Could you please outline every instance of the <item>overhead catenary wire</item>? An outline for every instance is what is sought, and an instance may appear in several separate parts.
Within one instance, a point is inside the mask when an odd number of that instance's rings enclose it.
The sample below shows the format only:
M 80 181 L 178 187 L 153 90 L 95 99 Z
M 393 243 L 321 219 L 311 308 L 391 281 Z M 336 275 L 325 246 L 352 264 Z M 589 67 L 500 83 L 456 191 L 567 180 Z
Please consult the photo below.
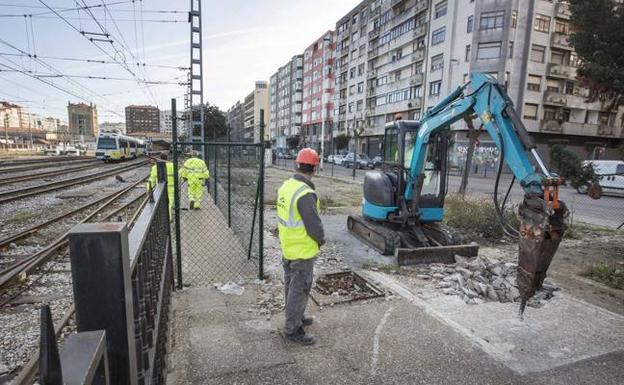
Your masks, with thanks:
M 17 68 L 13 68 L 4 64 L 0 63 L 0 65 L 10 69 L 14 70 L 39 81 L 44 83 L 69 95 L 88 103 L 92 102 L 84 97 L 62 87 L 50 81 L 45 78 L 41 78 L 33 75 L 25 71 L 21 71 Z M 126 117 L 125 116 L 104 106 L 103 105 L 103 109 L 108 111 L 122 118 Z
M 116 58 L 112 55 L 110 53 L 94 42 L 94 39 L 87 36 L 84 32 L 80 30 L 55 10 L 44 2 L 43 0 L 38 0 L 41 4 L 45 6 L 51 11 L 55 13 L 55 15 L 63 21 L 82 36 L 89 41 L 103 53 L 107 56 L 112 60 L 116 62 L 129 73 L 135 78 L 137 79 L 137 83 L 140 83 L 137 76 L 135 72 L 131 70 L 125 62 L 121 62 L 115 59 Z M 151 95 L 153 99 L 153 95 Z
M 17 53 L 0 52 L 0 56 L 30 57 L 51 60 L 67 61 L 76 62 L 80 62 L 98 64 L 110 64 L 117 65 L 118 63 L 108 60 L 91 59 L 87 59 L 67 57 L 50 56 L 42 55 L 33 55 Z M 174 69 L 184 71 L 186 71 L 190 68 L 186 67 L 169 65 L 156 64 L 140 62 L 132 63 L 138 66 L 159 68 L 170 69 Z
M 90 75 L 57 74 L 55 73 L 44 73 L 28 70 L 27 72 L 33 76 L 51 78 L 77 78 L 97 80 L 127 81 L 135 81 L 135 78 L 125 78 L 104 76 Z M 150 81 L 144 80 L 141 82 L 145 84 L 162 85 L 176 85 L 187 86 L 186 82 L 182 83 L 183 82 L 156 81 Z M 0 72 L 17 72 L 21 73 L 25 71 L 22 70 L 4 70 L 0 69 Z

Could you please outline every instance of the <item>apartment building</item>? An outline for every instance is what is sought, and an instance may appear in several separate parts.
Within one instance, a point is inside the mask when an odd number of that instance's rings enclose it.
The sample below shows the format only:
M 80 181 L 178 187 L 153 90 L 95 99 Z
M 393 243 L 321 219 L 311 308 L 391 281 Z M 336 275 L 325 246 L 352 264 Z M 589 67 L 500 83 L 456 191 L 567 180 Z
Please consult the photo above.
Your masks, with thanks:
M 334 71 L 335 31 L 327 31 L 304 50 L 303 65 L 303 100 L 302 131 L 305 144 L 320 151 L 322 140 L 325 144 L 324 149 L 327 153 L 331 151 L 331 143 L 333 124 L 333 112 L 334 78 Z
M 152 133 L 156 133 L 160 131 L 160 112 L 158 107 L 146 105 L 130 105 L 125 108 L 125 118 L 127 134 L 129 135 L 133 134 Z
M 237 142 L 242 142 L 244 137 L 243 122 L 244 121 L 243 114 L 243 104 L 238 100 L 226 113 L 226 118 L 227 124 L 230 134 L 230 140 Z
M 281 67 L 270 78 L 270 107 L 269 134 L 270 139 L 274 147 L 279 148 L 287 148 L 286 142 L 288 137 L 297 135 L 301 135 L 302 114 L 303 82 L 304 78 L 303 73 L 304 62 L 303 55 L 295 55 L 288 63 Z
M 265 81 L 256 81 L 254 90 L 245 97 L 243 105 L 243 141 L 257 143 L 261 141 L 260 132 L 260 110 L 264 111 L 264 122 L 265 131 L 264 140 L 268 140 L 269 136 L 267 129 L 270 115 L 269 108 L 269 94 L 268 83 Z
M 69 134 L 75 138 L 89 139 L 88 138 L 93 139 L 98 133 L 97 107 L 93 104 L 77 103 L 68 103 L 68 116 Z
M 564 143 L 586 158 L 596 146 L 615 147 L 622 143 L 622 129 L 618 113 L 603 111 L 599 103 L 586 103 L 586 92 L 575 78 L 578 61 L 570 43 L 569 7 L 566 1 L 534 0 L 364 0 L 336 23 L 336 60 L 335 129 L 333 134 L 359 135 L 358 150 L 373 155 L 379 153 L 385 122 L 392 121 L 398 113 L 405 119 L 419 119 L 422 113 L 433 106 L 454 89 L 468 80 L 471 72 L 489 73 L 504 85 L 538 144 L 538 151 L 548 159 L 548 147 L 554 143 Z M 465 123 L 455 123 L 455 154 L 467 146 Z M 482 149 L 494 159 L 497 154 L 490 139 L 485 135 L 480 140 Z
M 365 0 L 336 24 L 337 39 L 336 58 L 337 89 L 335 99 L 336 128 L 334 135 L 345 134 L 352 137 L 359 136 L 358 151 L 367 153 L 373 156 L 379 154 L 383 137 L 385 123 L 392 120 L 399 114 L 406 119 L 419 118 L 423 107 L 428 28 L 430 0 Z

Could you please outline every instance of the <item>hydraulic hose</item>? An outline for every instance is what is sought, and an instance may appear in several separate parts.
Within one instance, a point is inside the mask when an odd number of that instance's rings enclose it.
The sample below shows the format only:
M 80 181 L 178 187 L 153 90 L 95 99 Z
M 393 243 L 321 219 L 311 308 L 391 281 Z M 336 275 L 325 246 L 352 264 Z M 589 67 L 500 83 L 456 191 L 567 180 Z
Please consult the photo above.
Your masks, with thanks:
M 512 238 L 519 238 L 519 232 L 507 223 L 504 217 L 504 211 L 502 210 L 498 200 L 498 189 L 500 182 L 500 177 L 502 173 L 504 157 L 504 144 L 503 139 L 501 133 L 497 129 L 499 138 L 500 148 L 499 165 L 495 182 L 493 200 L 496 212 L 499 219 L 499 222 L 505 235 L 506 235 Z M 506 195 L 504 200 L 505 204 L 510 191 L 514 181 L 515 177 L 509 187 Z

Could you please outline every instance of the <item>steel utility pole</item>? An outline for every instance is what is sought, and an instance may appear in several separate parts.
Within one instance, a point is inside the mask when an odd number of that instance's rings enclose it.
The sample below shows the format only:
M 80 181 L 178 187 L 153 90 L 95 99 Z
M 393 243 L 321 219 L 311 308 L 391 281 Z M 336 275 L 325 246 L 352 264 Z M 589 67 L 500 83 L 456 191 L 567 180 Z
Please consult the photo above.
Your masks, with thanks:
M 189 16 L 190 30 L 190 90 L 189 101 L 190 105 L 191 131 L 189 135 L 192 141 L 202 142 L 206 140 L 204 121 L 203 81 L 202 29 L 201 0 L 191 0 Z M 207 146 L 204 146 L 204 160 L 207 160 Z M 199 106 L 199 114 L 193 113 Z

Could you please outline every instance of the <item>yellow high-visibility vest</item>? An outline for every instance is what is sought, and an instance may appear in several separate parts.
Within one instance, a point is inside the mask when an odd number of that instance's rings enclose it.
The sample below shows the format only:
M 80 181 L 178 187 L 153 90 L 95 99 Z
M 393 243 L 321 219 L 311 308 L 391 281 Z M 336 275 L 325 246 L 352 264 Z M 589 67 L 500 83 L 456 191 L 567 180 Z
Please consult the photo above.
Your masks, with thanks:
M 303 196 L 310 193 L 316 195 L 315 191 L 305 183 L 292 178 L 284 182 L 278 191 L 277 208 L 279 238 L 284 258 L 290 260 L 302 260 L 314 258 L 319 253 L 319 246 L 317 242 L 307 234 L 303 221 L 298 209 L 297 204 L 298 200 Z M 321 209 L 317 198 L 317 210 Z
M 167 184 L 169 190 L 173 190 L 174 184 L 175 183 L 174 176 L 173 162 L 166 161 Z M 150 176 L 148 180 L 146 188 L 149 190 L 151 188 L 155 188 L 158 182 L 157 173 L 157 164 L 154 164 L 151 169 Z

